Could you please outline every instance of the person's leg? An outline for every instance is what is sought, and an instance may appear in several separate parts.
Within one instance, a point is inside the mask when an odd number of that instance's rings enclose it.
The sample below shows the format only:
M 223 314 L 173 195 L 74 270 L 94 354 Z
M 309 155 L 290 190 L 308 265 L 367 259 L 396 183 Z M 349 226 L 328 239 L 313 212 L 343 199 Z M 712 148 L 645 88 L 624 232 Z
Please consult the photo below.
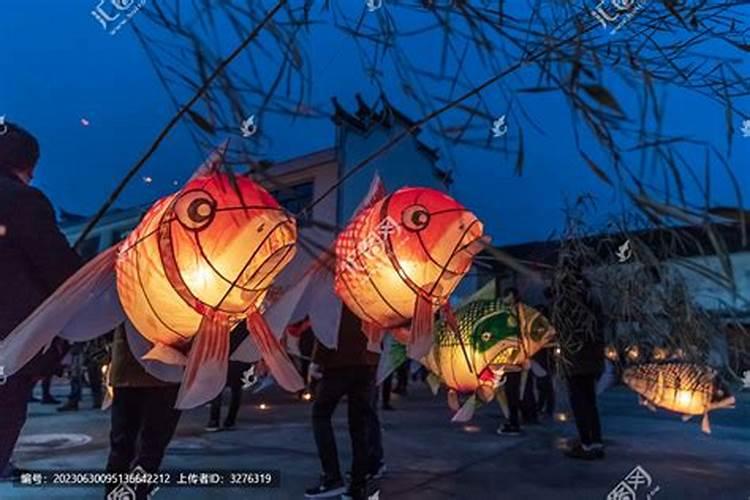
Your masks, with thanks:
M 238 412 L 241 404 L 242 396 L 242 385 L 241 381 L 234 381 L 234 379 L 230 385 L 231 397 L 228 412 L 224 424 L 225 427 L 231 427 L 235 425 Z
M 580 441 L 583 446 L 591 446 L 591 441 L 590 428 L 588 407 L 589 403 L 587 395 L 585 376 L 576 375 L 568 377 L 570 402 L 579 435 Z
M 591 444 L 597 446 L 601 446 L 602 444 L 601 426 L 597 404 L 596 388 L 597 376 L 595 375 L 587 376 L 586 385 L 586 392 L 588 400 L 587 409 L 588 407 L 588 421 Z
M 101 408 L 103 400 L 102 381 L 102 376 L 101 367 L 97 362 L 89 361 L 86 366 L 93 402 L 92 406 L 96 409 Z
M 521 403 L 521 410 L 523 417 L 525 423 L 537 423 L 536 400 L 533 387 L 534 385 L 534 379 L 536 378 L 530 370 L 528 372 Z
M 392 409 L 390 404 L 392 388 L 392 383 L 393 375 L 391 372 L 384 380 L 382 384 L 382 407 L 385 409 Z M 375 407 L 377 407 L 377 400 L 375 400 Z
M 331 418 L 341 398 L 347 390 L 348 380 L 348 374 L 337 371 L 325 370 L 317 385 L 317 391 L 312 410 L 312 423 L 314 438 L 316 443 L 325 481 L 331 482 L 340 481 L 342 477 L 340 469 L 335 438 Z
M 220 418 L 223 393 L 223 389 L 210 403 L 210 412 L 209 421 L 206 429 L 210 431 L 213 430 L 218 430 Z
M 0 401 L 2 401 L 2 409 L 0 413 L 0 477 L 4 476 L 18 438 L 26 419 L 27 411 L 27 403 L 32 391 L 33 384 L 30 378 L 26 377 L 12 376 L 7 379 L 5 384 L 0 385 Z
M 368 472 L 373 475 L 377 474 L 384 462 L 384 453 L 382 443 L 382 431 L 381 424 L 378 412 L 378 393 L 377 388 L 373 387 L 371 394 L 368 416 L 368 433 L 370 440 L 368 458 Z M 387 379 L 384 384 L 389 381 Z M 382 404 L 385 406 L 385 402 Z
M 352 450 L 351 484 L 352 490 L 365 487 L 368 468 L 368 458 L 370 446 L 375 441 L 374 436 L 370 436 L 371 425 L 378 420 L 373 411 L 371 403 L 374 386 L 374 377 L 373 368 L 362 366 L 353 370 L 347 392 L 348 404 L 348 416 L 349 428 Z
M 408 379 L 410 367 L 410 361 L 411 360 L 407 359 L 397 368 L 396 373 L 397 382 L 396 387 L 393 391 L 395 394 L 405 395 L 407 392 Z
M 78 406 L 81 398 L 82 386 L 82 356 L 79 345 L 75 345 L 71 353 L 71 362 L 69 370 L 70 380 L 70 391 L 67 402 L 63 405 L 57 408 L 58 411 L 73 411 L 78 410 Z
M 135 457 L 137 439 L 143 416 L 144 402 L 137 388 L 123 387 L 114 387 L 113 392 L 113 398 L 111 410 L 110 451 L 106 468 L 107 472 L 127 472 L 131 470 L 131 465 Z
M 174 408 L 179 388 L 176 384 L 171 386 L 138 388 L 145 403 L 142 423 L 139 436 L 139 448 L 135 463 L 149 472 L 155 472 L 159 469 L 167 447 L 173 436 L 182 412 Z
M 508 403 L 509 416 L 508 423 L 511 427 L 518 428 L 519 426 L 520 398 L 520 382 L 521 376 L 520 372 L 510 372 L 506 374 L 506 382 L 504 387 Z

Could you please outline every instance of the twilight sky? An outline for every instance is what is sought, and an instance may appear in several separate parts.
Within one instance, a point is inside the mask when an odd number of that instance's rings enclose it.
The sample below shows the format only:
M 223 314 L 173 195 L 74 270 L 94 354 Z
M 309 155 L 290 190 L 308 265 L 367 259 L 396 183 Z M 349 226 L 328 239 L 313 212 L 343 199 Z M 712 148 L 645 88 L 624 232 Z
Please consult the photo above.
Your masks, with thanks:
M 107 34 L 90 13 L 99 0 L 3 0 L 0 30 L 5 34 L 0 55 L 0 114 L 32 131 L 42 143 L 42 156 L 35 184 L 46 192 L 57 207 L 84 215 L 94 212 L 175 111 L 129 25 L 114 36 Z M 629 208 L 623 196 L 602 182 L 583 164 L 572 144 L 570 112 L 564 100 L 555 93 L 510 95 L 492 87 L 486 95 L 497 116 L 508 113 L 510 145 L 515 145 L 514 132 L 523 125 L 527 161 L 523 176 L 513 175 L 515 156 L 466 148 L 452 148 L 426 133 L 421 137 L 428 145 L 440 147 L 441 166 L 455 169 L 454 196 L 478 214 L 497 245 L 544 239 L 562 224 L 564 202 L 587 192 L 597 196 L 601 217 Z M 336 96 L 349 110 L 355 107 L 354 94 L 359 91 L 371 103 L 378 93 L 362 71 L 358 54 L 346 37 L 323 22 L 312 29 L 306 44 L 313 73 L 311 100 L 329 106 L 330 96 Z M 175 189 L 173 181 L 182 182 L 203 159 L 183 126 L 177 127 L 116 204 L 121 208 L 146 203 Z M 707 99 L 684 91 L 660 87 L 667 113 L 666 128 L 672 133 L 708 141 L 725 150 L 725 109 Z M 334 145 L 334 127 L 330 120 L 291 120 L 287 117 L 267 115 L 262 124 L 264 134 L 273 140 L 259 149 L 259 156 L 280 161 Z M 730 165 L 741 185 L 750 186 L 750 138 L 744 139 L 737 130 Z M 717 168 L 711 175 L 713 204 L 735 204 L 727 175 Z M 423 58 L 426 65 L 439 56 L 434 47 L 441 42 L 424 35 L 409 48 L 412 57 Z M 414 119 L 422 114 L 394 84 L 388 98 Z M 636 108 L 623 83 L 612 80 L 611 86 L 626 113 Z M 466 69 L 470 79 L 477 84 L 493 73 L 477 59 Z M 604 169 L 609 169 L 606 158 L 597 155 L 592 145 L 591 154 Z M 346 0 L 354 15 L 365 8 L 354 0 Z M 685 152 L 702 166 L 702 152 L 695 150 Z M 717 46 L 717 50 L 737 58 L 737 49 Z M 736 66 L 739 71 L 748 74 L 748 56 Z M 517 87 L 534 86 L 519 74 Z M 403 22 L 419 25 L 418 13 Z M 520 107 L 540 128 L 530 126 Z M 138 22 L 138 13 L 133 20 L 144 30 L 151 24 Z M 688 187 L 688 192 L 700 203 L 697 191 Z M 745 97 L 744 108 L 750 116 L 750 101 Z M 317 12 L 318 19 L 330 21 L 330 16 Z M 147 185 L 141 177 L 153 177 L 153 182 Z

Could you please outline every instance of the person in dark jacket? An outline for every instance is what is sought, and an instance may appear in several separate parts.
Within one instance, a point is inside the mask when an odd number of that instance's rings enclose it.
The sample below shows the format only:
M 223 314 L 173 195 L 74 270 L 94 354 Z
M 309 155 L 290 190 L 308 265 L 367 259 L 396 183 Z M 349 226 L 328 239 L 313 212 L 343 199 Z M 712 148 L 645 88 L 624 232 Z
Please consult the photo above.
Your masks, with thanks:
M 572 266 L 564 275 L 557 290 L 555 318 L 560 318 L 555 325 L 559 333 L 564 368 L 569 388 L 570 401 L 580 439 L 579 443 L 565 452 L 568 457 L 581 459 L 600 459 L 604 457 L 600 420 L 596 400 L 596 383 L 604 368 L 603 314 L 599 305 L 592 295 L 590 283 L 583 274 L 579 266 Z
M 337 349 L 328 349 L 317 341 L 313 353 L 313 372 L 320 368 L 321 377 L 317 385 L 317 393 L 313 404 L 312 415 L 313 431 L 323 472 L 319 485 L 306 491 L 306 498 L 328 498 L 344 494 L 341 498 L 365 499 L 377 494 L 378 490 L 373 480 L 368 481 L 368 472 L 373 476 L 377 473 L 378 464 L 368 463 L 374 460 L 371 450 L 381 448 L 381 444 L 373 442 L 379 438 L 372 432 L 371 425 L 377 418 L 373 404 L 376 373 L 380 355 L 367 349 L 368 340 L 362 332 L 362 321 L 343 304 L 339 332 Z M 347 396 L 349 429 L 352 446 L 351 484 L 346 490 L 340 469 L 336 444 L 331 419 L 336 407 L 343 396 Z
M 130 472 L 139 466 L 149 473 L 157 472 L 161 464 L 167 447 L 173 436 L 182 413 L 174 408 L 180 384 L 161 381 L 148 373 L 137 360 L 130 349 L 124 327 L 120 326 L 115 330 L 112 345 L 112 358 L 109 379 L 113 392 L 111 415 L 110 448 L 106 471 L 122 473 Z M 146 498 L 148 492 L 142 489 L 136 490 L 136 498 Z M 120 485 L 107 485 L 108 493 Z
M 30 185 L 40 153 L 38 142 L 29 132 L 12 123 L 5 123 L 5 133 L 0 136 L 0 274 L 3 286 L 0 292 L 0 342 L 4 339 L 80 266 L 80 259 L 58 228 L 54 208 L 42 192 Z M 18 472 L 8 463 L 26 417 L 27 403 L 30 398 L 35 379 L 50 375 L 56 370 L 60 360 L 67 350 L 67 342 L 56 338 L 50 349 L 37 355 L 31 362 L 0 385 L 0 400 L 2 407 L 0 414 L 0 477 L 14 477 Z M 2 348 L 0 344 L 0 371 L 2 371 Z

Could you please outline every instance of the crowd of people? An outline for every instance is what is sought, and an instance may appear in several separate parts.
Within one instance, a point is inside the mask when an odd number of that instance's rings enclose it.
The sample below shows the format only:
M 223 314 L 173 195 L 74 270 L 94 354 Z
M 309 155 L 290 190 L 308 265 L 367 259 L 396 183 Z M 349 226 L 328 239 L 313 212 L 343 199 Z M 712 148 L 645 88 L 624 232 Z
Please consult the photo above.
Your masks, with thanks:
M 0 384 L 0 478 L 17 478 L 21 471 L 10 462 L 11 454 L 26 419 L 27 403 L 32 399 L 34 384 L 42 380 L 42 404 L 59 404 L 50 391 L 50 378 L 59 372 L 60 361 L 69 354 L 70 395 L 59 411 L 78 411 L 85 379 L 89 382 L 94 408 L 102 406 L 102 351 L 111 353 L 108 382 L 112 389 L 110 449 L 106 470 L 125 473 L 139 466 L 150 473 L 158 470 L 182 413 L 174 408 L 179 385 L 162 381 L 147 373 L 130 350 L 126 330 L 121 326 L 103 341 L 72 345 L 59 338 L 17 373 Z M 306 491 L 307 498 L 343 497 L 357 499 L 374 497 L 379 490 L 378 481 L 386 471 L 379 408 L 392 411 L 391 392 L 406 395 L 410 369 L 408 361 L 385 379 L 381 388 L 375 386 L 380 354 L 369 349 L 360 319 L 343 305 L 337 347 L 331 350 L 315 340 L 308 323 L 300 335 L 301 371 L 307 375 L 313 395 L 312 426 L 322 471 L 320 482 Z M 7 122 L 7 132 L 0 137 L 0 270 L 5 284 L 0 293 L 0 341 L 7 336 L 83 263 L 59 230 L 52 205 L 39 190 L 30 186 L 40 152 L 37 140 L 20 126 Z M 572 320 L 555 327 L 580 339 L 576 348 L 562 354 L 570 361 L 563 369 L 567 378 L 572 409 L 581 441 L 568 451 L 569 457 L 595 459 L 604 457 L 595 390 L 596 381 L 603 368 L 602 326 L 573 314 Z M 508 373 L 504 386 L 508 404 L 508 418 L 498 430 L 500 435 L 519 435 L 523 425 L 531 425 L 554 414 L 555 402 L 553 379 L 555 355 L 545 348 L 533 358 L 533 368 L 526 375 L 516 372 Z M 207 431 L 234 428 L 241 403 L 243 376 L 251 365 L 231 361 L 226 384 L 232 394 L 226 418 L 221 422 L 222 394 L 212 401 Z M 332 414 L 345 396 L 353 458 L 349 474 L 342 474 L 332 422 Z M 582 274 L 572 276 L 580 296 L 548 297 L 555 306 L 574 310 L 569 304 L 590 303 L 594 316 L 596 308 Z M 517 290 L 510 288 L 503 293 L 503 300 L 512 310 L 521 300 Z M 235 350 L 247 333 L 242 325 L 231 335 L 230 350 Z

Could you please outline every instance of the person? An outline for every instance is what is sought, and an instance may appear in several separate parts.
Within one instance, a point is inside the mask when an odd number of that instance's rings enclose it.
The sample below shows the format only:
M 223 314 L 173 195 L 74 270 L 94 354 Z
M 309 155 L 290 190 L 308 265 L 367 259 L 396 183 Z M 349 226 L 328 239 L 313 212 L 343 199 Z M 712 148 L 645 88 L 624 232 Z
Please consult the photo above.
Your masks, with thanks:
M 568 385 L 570 402 L 580 441 L 564 452 L 570 458 L 591 460 L 604 458 L 604 451 L 601 427 L 596 398 L 596 383 L 604 368 L 603 318 L 601 308 L 592 295 L 590 282 L 583 274 L 580 266 L 573 264 L 563 277 L 557 290 L 559 294 L 555 302 L 557 324 L 555 326 L 559 332 L 563 364 Z
M 230 430 L 234 428 L 236 424 L 236 419 L 241 403 L 245 374 L 252 366 L 252 364 L 239 361 L 230 360 L 227 375 L 226 387 L 230 388 L 230 403 L 228 411 L 222 427 L 220 427 L 221 410 L 223 395 L 221 392 L 211 401 L 209 421 L 205 429 L 207 432 L 215 432 L 221 429 Z M 230 336 L 230 348 L 229 352 L 231 353 L 249 336 L 245 321 L 241 322 L 232 332 Z
M 57 412 L 78 411 L 82 396 L 84 381 L 84 369 L 86 373 L 93 401 L 92 404 L 92 409 L 100 409 L 103 401 L 101 364 L 95 359 L 93 351 L 98 344 L 97 340 L 88 342 L 73 344 L 70 351 L 71 358 L 70 373 L 70 391 L 67 402 L 61 406 L 57 408 Z
M 29 185 L 34 176 L 40 153 L 38 141 L 32 134 L 14 123 L 6 122 L 4 132 L 0 137 L 0 273 L 3 285 L 0 294 L 0 342 L 4 339 L 80 266 L 80 259 L 58 228 L 53 206 L 42 192 Z M 36 378 L 45 377 L 53 373 L 67 350 L 67 342 L 56 338 L 49 349 L 37 355 L 24 367 L 0 385 L 0 400 L 2 407 L 0 414 L 0 476 L 4 479 L 17 477 L 21 471 L 9 463 L 12 452 L 26 419 L 27 405 Z M 0 370 L 2 366 L 2 352 L 0 347 Z
M 373 440 L 378 439 L 371 430 L 378 421 L 373 403 L 376 372 L 380 354 L 367 350 L 368 340 L 362 332 L 362 321 L 343 304 L 336 349 L 329 349 L 316 341 L 311 369 L 313 377 L 319 372 L 320 377 L 312 410 L 312 427 L 322 469 L 320 484 L 306 491 L 305 498 L 329 498 L 343 494 L 341 498 L 364 499 L 376 496 L 379 492 L 374 476 L 378 473 L 373 462 L 378 458 L 373 451 Z M 331 418 L 340 400 L 347 395 L 349 431 L 352 448 L 351 482 L 346 488 L 341 474 Z
M 112 345 L 112 359 L 110 371 L 110 384 L 113 390 L 111 413 L 110 451 L 106 467 L 106 472 L 129 473 L 139 466 L 149 473 L 157 472 L 161 464 L 167 447 L 173 436 L 182 413 L 174 408 L 180 384 L 164 382 L 152 376 L 142 367 L 130 349 L 124 327 L 120 326 L 115 330 Z M 136 490 L 137 498 L 147 498 L 147 485 L 140 485 Z M 108 495 L 120 485 L 113 484 L 106 486 Z
M 546 418 L 549 419 L 553 418 L 555 407 L 555 396 L 553 378 L 554 361 L 553 356 L 553 348 L 549 347 L 545 347 L 539 351 L 532 357 L 533 361 L 537 363 L 546 374 L 534 378 L 538 395 L 537 406 L 537 411 Z
M 381 389 L 382 395 L 382 409 L 388 411 L 393 411 L 394 409 L 390 402 L 391 400 L 391 393 L 395 391 L 392 390 L 392 385 L 393 373 L 389 373 L 387 377 L 383 380 Z M 377 398 L 375 403 L 377 407 Z
M 522 375 L 520 371 L 513 371 L 506 373 L 506 381 L 503 387 L 507 401 L 508 411 L 508 419 L 497 431 L 498 435 L 513 436 L 520 435 L 522 432 L 520 424 L 521 400 L 521 381 Z M 517 316 L 516 307 L 519 302 L 519 293 L 517 289 L 513 287 L 506 288 L 502 295 L 503 304 L 511 310 L 511 313 Z
M 401 396 L 407 396 L 407 390 L 409 374 L 411 364 L 408 358 L 396 369 L 396 376 L 397 382 L 395 387 L 392 392 Z

